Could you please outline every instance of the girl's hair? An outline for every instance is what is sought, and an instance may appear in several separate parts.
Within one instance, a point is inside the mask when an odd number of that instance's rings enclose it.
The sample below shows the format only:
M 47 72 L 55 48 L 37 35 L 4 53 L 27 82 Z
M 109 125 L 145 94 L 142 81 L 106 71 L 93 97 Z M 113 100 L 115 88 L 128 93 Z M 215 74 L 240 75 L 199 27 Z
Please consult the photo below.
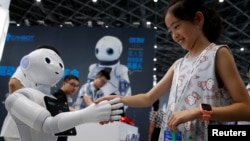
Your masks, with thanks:
M 203 31 L 204 34 L 210 42 L 216 42 L 219 38 L 221 34 L 222 30 L 222 23 L 220 17 L 215 9 L 209 8 L 204 5 L 204 1 L 202 0 L 171 0 L 165 13 L 165 17 L 167 13 L 167 12 L 171 12 L 176 18 L 183 20 L 192 21 L 193 23 L 195 15 L 198 11 L 202 12 L 204 16 L 204 20 Z

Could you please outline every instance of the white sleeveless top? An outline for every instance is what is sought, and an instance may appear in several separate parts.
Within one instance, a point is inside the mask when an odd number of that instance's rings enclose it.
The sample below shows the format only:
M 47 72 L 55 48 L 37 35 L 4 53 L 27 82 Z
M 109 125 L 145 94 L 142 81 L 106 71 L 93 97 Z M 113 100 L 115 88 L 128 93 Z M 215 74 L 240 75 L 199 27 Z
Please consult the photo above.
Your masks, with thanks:
M 218 87 L 218 82 L 216 78 L 215 63 L 215 57 L 217 52 L 219 48 L 224 47 L 229 48 L 225 45 L 216 45 L 212 42 L 200 55 L 194 58 L 187 58 L 187 54 L 183 58 L 179 59 L 174 69 L 174 74 L 170 93 L 167 107 L 162 128 L 159 139 L 159 141 L 163 141 L 164 129 L 168 128 L 167 127 L 166 122 L 171 115 L 173 111 L 180 111 L 194 108 L 198 107 L 200 103 L 205 103 L 209 104 L 213 106 L 219 106 L 228 105 L 232 102 L 231 98 L 223 87 Z M 179 131 L 181 131 L 183 141 L 207 141 L 207 130 L 204 124 L 198 119 L 187 122 L 178 126 Z M 208 124 L 227 124 L 220 122 L 211 122 Z

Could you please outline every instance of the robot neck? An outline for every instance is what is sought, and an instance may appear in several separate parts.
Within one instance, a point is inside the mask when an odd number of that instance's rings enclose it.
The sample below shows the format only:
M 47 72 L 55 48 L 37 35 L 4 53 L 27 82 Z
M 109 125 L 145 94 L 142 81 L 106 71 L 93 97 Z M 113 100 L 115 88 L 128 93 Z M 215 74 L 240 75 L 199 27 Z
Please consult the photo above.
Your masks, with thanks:
M 100 61 L 100 65 L 104 65 L 107 66 L 116 64 L 120 61 L 119 60 L 116 60 L 112 61 Z

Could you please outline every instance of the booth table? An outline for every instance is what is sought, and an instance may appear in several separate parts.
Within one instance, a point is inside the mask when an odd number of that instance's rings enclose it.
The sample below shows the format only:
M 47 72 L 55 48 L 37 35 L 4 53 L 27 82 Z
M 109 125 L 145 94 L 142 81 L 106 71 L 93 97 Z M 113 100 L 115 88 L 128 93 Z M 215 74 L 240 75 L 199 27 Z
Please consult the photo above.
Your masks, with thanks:
M 139 141 L 139 138 L 138 127 L 127 124 L 122 122 L 116 122 L 118 121 L 102 125 L 98 123 L 88 123 L 80 125 L 75 127 L 77 131 L 77 135 L 75 136 L 70 136 L 68 137 L 68 141 Z

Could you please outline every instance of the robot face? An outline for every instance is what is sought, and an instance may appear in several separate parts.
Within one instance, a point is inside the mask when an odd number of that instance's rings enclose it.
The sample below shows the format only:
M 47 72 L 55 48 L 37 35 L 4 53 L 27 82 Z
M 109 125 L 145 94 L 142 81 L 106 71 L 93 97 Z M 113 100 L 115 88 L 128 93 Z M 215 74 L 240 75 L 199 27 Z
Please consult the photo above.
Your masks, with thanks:
M 122 52 L 122 44 L 120 40 L 116 37 L 112 36 L 104 36 L 97 42 L 95 50 L 95 54 L 98 60 L 103 61 L 111 61 L 118 60 Z
M 38 49 L 33 51 L 27 55 L 23 57 L 20 63 L 20 67 L 26 76 L 29 80 L 34 82 L 34 83 L 46 85 L 51 86 L 55 86 L 56 83 L 59 82 L 63 75 L 64 71 L 64 65 L 62 60 L 58 54 L 52 50 L 50 49 Z

